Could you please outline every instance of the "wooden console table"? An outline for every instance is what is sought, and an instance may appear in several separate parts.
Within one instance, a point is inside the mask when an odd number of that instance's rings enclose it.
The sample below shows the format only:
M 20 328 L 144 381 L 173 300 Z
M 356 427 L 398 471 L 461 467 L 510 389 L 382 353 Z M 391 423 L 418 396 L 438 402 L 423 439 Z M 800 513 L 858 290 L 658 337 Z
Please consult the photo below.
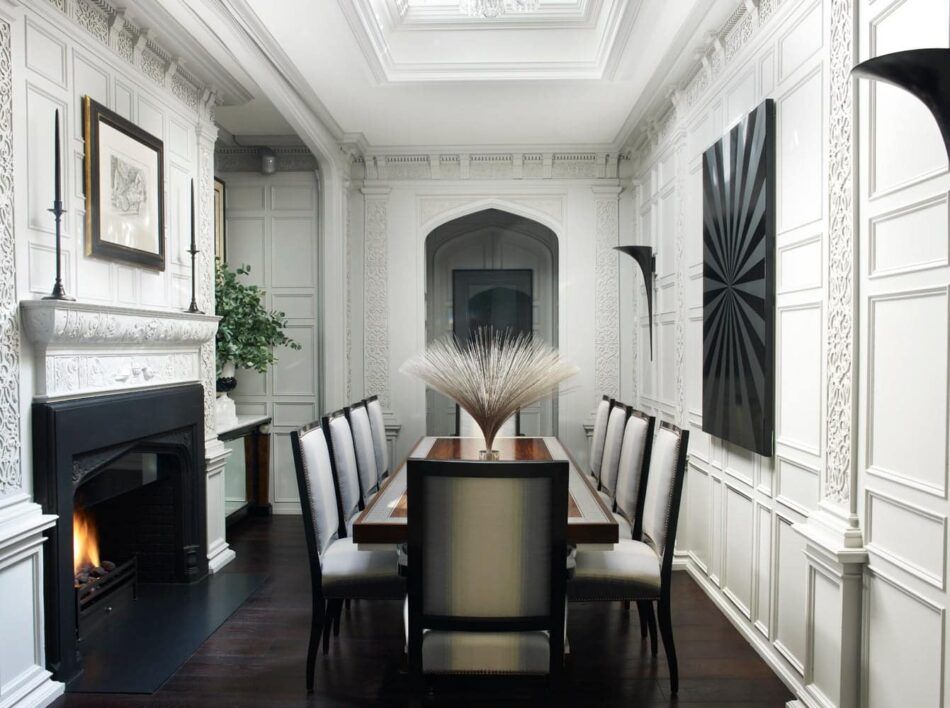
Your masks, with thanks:
M 248 515 L 266 516 L 271 514 L 271 505 L 269 501 L 270 432 L 264 432 L 264 428 L 271 423 L 271 416 L 238 416 L 236 425 L 218 430 L 218 438 L 223 442 L 230 442 L 243 438 L 245 459 L 245 485 L 246 501 L 245 505 L 228 514 L 227 521 L 229 525 Z

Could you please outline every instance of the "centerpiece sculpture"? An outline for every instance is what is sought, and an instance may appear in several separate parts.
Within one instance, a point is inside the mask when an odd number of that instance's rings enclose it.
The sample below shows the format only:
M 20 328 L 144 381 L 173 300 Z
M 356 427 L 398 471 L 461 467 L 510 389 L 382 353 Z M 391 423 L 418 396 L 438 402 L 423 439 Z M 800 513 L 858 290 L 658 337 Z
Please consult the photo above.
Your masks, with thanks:
M 486 449 L 479 452 L 480 459 L 495 460 L 500 458 L 499 451 L 493 449 L 495 438 L 505 421 L 522 408 L 556 392 L 560 383 L 578 373 L 578 368 L 562 357 L 557 349 L 528 335 L 499 332 L 492 328 L 479 328 L 464 342 L 453 336 L 434 341 L 420 354 L 406 362 L 401 369 L 403 373 L 416 377 L 453 400 L 472 417 L 482 431 Z

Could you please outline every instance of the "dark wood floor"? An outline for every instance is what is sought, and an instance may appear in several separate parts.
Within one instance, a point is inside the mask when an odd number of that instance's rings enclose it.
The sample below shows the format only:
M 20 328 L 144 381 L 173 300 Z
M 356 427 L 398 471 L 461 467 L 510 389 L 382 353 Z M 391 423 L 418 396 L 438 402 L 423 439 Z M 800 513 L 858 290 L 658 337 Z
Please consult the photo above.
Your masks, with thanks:
M 224 571 L 267 574 L 267 583 L 240 608 L 154 696 L 90 695 L 68 694 L 53 704 L 59 708 L 227 706 L 242 707 L 405 705 L 409 696 L 406 676 L 400 672 L 403 637 L 401 603 L 355 603 L 344 619 L 340 636 L 334 639 L 329 657 L 317 657 L 317 692 L 308 699 L 304 690 L 304 665 L 309 627 L 309 580 L 301 518 L 249 519 L 229 534 L 238 558 Z M 569 635 L 573 658 L 563 702 L 572 705 L 674 706 L 704 708 L 731 706 L 781 707 L 793 696 L 686 573 L 674 573 L 673 612 L 681 680 L 678 698 L 670 699 L 665 658 L 654 659 L 640 640 L 635 611 L 626 616 L 617 604 L 588 603 L 570 606 Z M 440 694 L 433 704 L 458 706 L 499 704 L 499 693 L 483 686 L 476 693 Z M 520 695 L 507 704 L 528 702 L 529 695 Z

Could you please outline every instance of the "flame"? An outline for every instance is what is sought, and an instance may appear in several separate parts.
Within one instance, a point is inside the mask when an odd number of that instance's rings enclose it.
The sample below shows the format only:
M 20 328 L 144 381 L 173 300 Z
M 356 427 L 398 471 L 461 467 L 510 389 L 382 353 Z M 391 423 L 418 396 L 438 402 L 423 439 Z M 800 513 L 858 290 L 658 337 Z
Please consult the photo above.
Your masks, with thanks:
M 73 516 L 74 571 L 77 575 L 83 568 L 93 568 L 100 565 L 97 533 L 93 516 L 81 508 L 75 508 Z

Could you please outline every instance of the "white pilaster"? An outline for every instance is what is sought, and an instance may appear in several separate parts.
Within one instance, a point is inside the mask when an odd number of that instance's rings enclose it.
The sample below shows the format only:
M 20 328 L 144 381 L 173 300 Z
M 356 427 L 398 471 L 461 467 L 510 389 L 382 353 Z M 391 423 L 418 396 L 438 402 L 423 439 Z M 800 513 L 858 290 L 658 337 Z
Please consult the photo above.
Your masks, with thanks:
M 232 451 L 216 438 L 205 445 L 207 504 L 207 554 L 210 573 L 216 573 L 235 558 L 236 554 L 229 546 L 226 540 L 225 479 L 225 468 Z

